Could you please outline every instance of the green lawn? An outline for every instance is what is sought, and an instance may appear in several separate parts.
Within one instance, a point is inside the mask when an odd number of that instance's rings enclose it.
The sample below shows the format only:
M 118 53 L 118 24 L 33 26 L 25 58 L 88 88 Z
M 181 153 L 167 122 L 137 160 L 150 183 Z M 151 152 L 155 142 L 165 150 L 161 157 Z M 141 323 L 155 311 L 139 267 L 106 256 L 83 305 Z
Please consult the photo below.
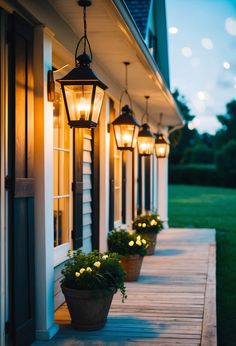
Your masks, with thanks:
M 218 346 L 236 346 L 236 189 L 180 185 L 171 185 L 169 188 L 169 225 L 172 227 L 185 227 L 216 228 L 217 252 L 217 312 Z

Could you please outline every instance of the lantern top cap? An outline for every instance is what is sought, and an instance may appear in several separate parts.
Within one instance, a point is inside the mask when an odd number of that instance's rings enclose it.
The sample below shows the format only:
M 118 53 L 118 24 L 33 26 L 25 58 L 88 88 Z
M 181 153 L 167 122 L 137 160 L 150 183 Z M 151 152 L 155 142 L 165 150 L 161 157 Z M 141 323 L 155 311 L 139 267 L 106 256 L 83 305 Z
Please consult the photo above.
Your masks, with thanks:
M 169 141 L 166 139 L 165 138 L 163 134 L 159 132 L 156 134 L 156 139 L 155 143 L 158 144 L 169 144 Z
M 127 105 L 126 105 L 122 107 L 121 114 L 111 123 L 114 125 L 132 125 L 140 127 L 141 126 L 138 121 L 134 118 L 132 109 Z
M 141 137 L 151 137 L 155 139 L 156 138 L 155 136 L 150 129 L 150 127 L 148 123 L 144 123 L 141 128 L 138 136 Z
M 92 5 L 92 0 L 79 0 L 78 3 L 79 6 L 84 7 L 88 7 Z

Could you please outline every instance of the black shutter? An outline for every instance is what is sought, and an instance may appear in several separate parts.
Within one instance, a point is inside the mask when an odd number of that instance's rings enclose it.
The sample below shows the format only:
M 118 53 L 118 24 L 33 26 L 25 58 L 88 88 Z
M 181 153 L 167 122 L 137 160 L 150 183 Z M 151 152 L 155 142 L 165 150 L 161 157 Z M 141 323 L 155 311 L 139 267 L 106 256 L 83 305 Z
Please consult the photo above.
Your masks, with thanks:
M 115 175 L 114 168 L 114 150 L 116 143 L 115 144 L 115 139 L 113 133 L 110 128 L 110 164 L 109 171 L 110 175 L 109 194 L 109 228 L 111 231 L 114 227 L 114 207 L 115 189 L 115 178 L 114 173 Z M 110 101 L 110 124 L 115 117 L 114 101 L 111 98 Z
M 10 309 L 9 313 L 10 321 L 9 326 L 10 336 L 14 345 L 22 345 L 26 346 L 31 344 L 35 337 L 35 301 L 34 292 L 35 288 L 34 275 L 34 199 L 33 156 L 34 149 L 33 138 L 34 133 L 33 116 L 33 74 L 32 70 L 33 60 L 33 30 L 32 26 L 15 14 L 8 16 L 9 43 L 9 87 L 8 92 L 9 96 L 8 135 L 8 175 L 7 179 L 8 185 L 8 201 L 9 205 L 8 209 L 9 249 L 9 297 Z
M 72 185 L 73 195 L 73 232 L 72 236 L 73 240 L 73 245 L 74 249 L 77 249 L 83 245 L 83 129 L 73 129 L 73 181 Z

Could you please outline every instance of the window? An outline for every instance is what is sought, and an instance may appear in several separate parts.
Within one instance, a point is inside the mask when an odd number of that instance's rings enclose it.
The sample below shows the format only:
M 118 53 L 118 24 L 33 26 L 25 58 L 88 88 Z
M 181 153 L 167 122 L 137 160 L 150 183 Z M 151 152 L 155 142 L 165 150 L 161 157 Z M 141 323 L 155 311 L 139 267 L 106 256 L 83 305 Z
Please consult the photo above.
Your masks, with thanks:
M 66 251 L 70 248 L 70 241 L 71 237 L 70 234 L 72 227 L 71 223 L 72 219 L 71 214 L 72 205 L 71 190 L 71 146 L 71 131 L 68 124 L 61 93 L 56 91 L 56 97 L 53 106 L 53 151 L 54 187 L 53 196 L 54 238 L 54 247 L 61 247 L 65 250 L 63 255 L 66 255 Z M 63 256 L 62 252 L 58 257 Z

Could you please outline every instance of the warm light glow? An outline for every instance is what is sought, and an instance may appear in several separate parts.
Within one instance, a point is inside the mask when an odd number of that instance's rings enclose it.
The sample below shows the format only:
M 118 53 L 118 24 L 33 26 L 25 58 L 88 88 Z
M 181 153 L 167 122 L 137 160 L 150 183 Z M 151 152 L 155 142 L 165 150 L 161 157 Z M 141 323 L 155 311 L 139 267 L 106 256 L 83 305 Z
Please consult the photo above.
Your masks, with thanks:
M 178 28 L 173 26 L 171 27 L 170 27 L 168 31 L 169 31 L 170 34 L 177 34 L 178 32 Z
M 158 149 L 159 154 L 162 155 L 165 153 L 165 148 L 160 146 Z
M 181 49 L 181 52 L 183 56 L 187 57 L 187 58 L 192 56 L 192 49 L 189 47 L 185 47 Z
M 206 49 L 210 50 L 213 49 L 213 45 L 212 41 L 208 38 L 203 38 L 201 41 L 202 46 Z
M 84 97 L 81 97 L 79 101 L 76 105 L 76 109 L 79 114 L 78 118 L 83 119 L 88 119 L 90 111 L 90 104 L 89 100 Z
M 230 69 L 230 67 L 231 67 L 229 62 L 225 61 L 223 63 L 223 67 L 226 69 Z
M 225 24 L 225 28 L 228 34 L 233 35 L 231 36 L 236 36 L 236 19 L 230 18 L 230 17 L 226 19 Z
M 126 146 L 130 145 L 130 144 L 132 140 L 132 136 L 128 133 L 124 133 L 122 136 L 122 138 L 124 146 Z

